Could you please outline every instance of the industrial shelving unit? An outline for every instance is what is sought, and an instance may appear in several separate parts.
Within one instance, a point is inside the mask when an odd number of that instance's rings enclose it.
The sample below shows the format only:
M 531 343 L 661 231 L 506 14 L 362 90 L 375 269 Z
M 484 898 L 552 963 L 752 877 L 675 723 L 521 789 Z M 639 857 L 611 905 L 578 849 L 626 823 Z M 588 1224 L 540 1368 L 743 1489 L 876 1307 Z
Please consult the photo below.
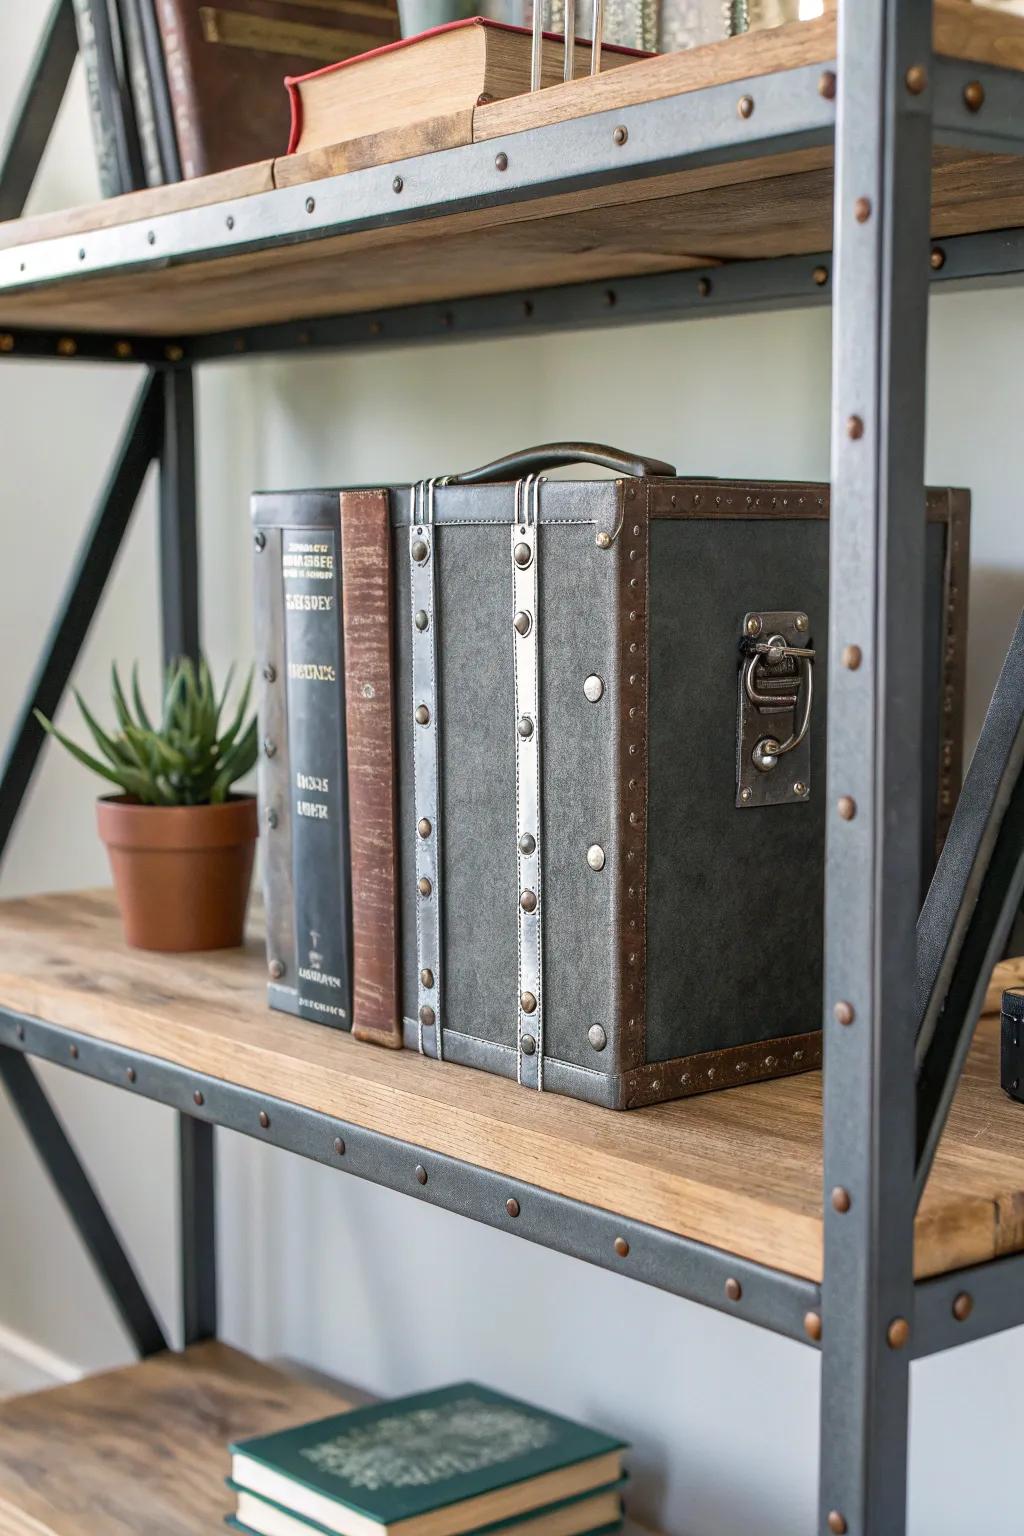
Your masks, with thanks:
M 908 1383 L 911 1360 L 1024 1322 L 1024 1157 L 1018 1114 L 999 1091 L 994 1026 L 982 1023 L 950 1111 L 969 1016 L 942 1064 L 942 1092 L 923 1091 L 912 1032 L 919 879 L 916 691 L 923 624 L 923 450 L 928 291 L 936 283 L 1024 274 L 1024 22 L 943 0 L 839 0 L 839 17 L 658 60 L 548 90 L 517 108 L 485 107 L 475 142 L 303 182 L 265 166 L 64 216 L 0 227 L 0 353 L 148 364 L 146 381 L 14 735 L 0 784 L 0 847 L 8 835 L 42 743 L 31 708 L 56 709 L 149 463 L 159 459 L 164 649 L 169 656 L 199 647 L 192 370 L 207 359 L 275 350 L 363 347 L 833 301 L 831 609 L 824 1071 L 619 1116 L 404 1053 L 373 1052 L 328 1029 L 266 1013 L 259 941 L 240 953 L 168 959 L 124 950 L 109 895 L 89 893 L 0 904 L 0 1073 L 144 1355 L 164 1347 L 163 1331 L 28 1062 L 35 1055 L 170 1105 L 180 1112 L 185 1345 L 216 1337 L 212 1129 L 240 1131 L 799 1339 L 822 1352 L 820 1532 L 893 1536 L 905 1529 Z M 0 208 L 26 190 L 67 73 L 66 6 L 58 5 L 39 64 L 0 177 Z

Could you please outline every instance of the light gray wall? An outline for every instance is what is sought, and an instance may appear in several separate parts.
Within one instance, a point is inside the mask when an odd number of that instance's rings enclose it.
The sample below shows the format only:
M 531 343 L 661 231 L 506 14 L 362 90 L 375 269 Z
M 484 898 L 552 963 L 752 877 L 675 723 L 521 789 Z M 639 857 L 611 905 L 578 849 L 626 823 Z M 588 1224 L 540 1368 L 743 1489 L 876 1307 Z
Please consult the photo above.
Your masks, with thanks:
M 818 1368 L 812 1352 L 746 1326 L 238 1138 L 220 1137 L 222 1303 L 226 1337 L 260 1355 L 289 1354 L 383 1394 L 472 1375 L 613 1428 L 632 1440 L 635 1513 L 679 1536 L 809 1536 L 814 1527 Z M 684 473 L 826 476 L 830 325 L 825 312 L 712 321 L 351 358 L 269 361 L 207 369 L 199 382 L 204 595 L 208 648 L 215 663 L 249 655 L 247 495 L 251 488 L 413 477 L 480 462 L 510 447 L 563 435 L 612 440 L 674 460 Z M 4 538 L 0 580 L 0 732 L 8 729 L 137 378 L 125 369 L 13 363 L 0 370 Z M 934 307 L 928 473 L 933 482 L 968 484 L 975 492 L 969 728 L 973 734 L 1024 592 L 1018 337 L 1024 322 L 1024 294 L 1011 291 L 941 298 Z M 1011 1477 L 1024 1411 L 1024 1330 L 913 1368 L 912 1531 L 942 1536 L 1017 1528 L 1021 1519 Z M 129 1359 L 129 1350 L 17 1125 L 0 1103 L 0 1326 L 89 1369 Z M 166 1111 L 50 1069 L 45 1076 L 165 1316 L 175 1317 L 173 1121 Z M 1 887 L 8 894 L 106 881 L 93 823 L 94 786 L 71 764 L 49 753 L 11 847 Z M 150 680 L 157 666 L 154 504 L 150 486 L 76 676 L 85 694 L 103 702 L 109 660 L 139 657 Z M 35 201 L 40 208 L 87 200 L 95 194 L 81 81 L 77 80 Z M 26 0 L 0 17 L 0 114 L 11 100 L 41 22 L 45 0 Z

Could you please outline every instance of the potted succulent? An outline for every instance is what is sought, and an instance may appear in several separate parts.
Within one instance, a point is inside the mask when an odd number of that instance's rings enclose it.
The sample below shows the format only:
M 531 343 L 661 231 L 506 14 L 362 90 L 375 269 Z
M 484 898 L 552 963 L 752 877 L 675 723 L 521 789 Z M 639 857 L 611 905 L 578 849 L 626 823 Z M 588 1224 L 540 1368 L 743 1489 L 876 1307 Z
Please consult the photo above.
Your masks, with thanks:
M 232 786 L 255 765 L 258 750 L 256 717 L 247 718 L 252 675 L 242 687 L 228 724 L 222 725 L 232 674 L 219 696 L 205 660 L 196 665 L 186 657 L 167 669 L 160 723 L 154 726 L 141 697 L 136 667 L 133 671 L 130 707 L 116 667 L 112 667 L 112 695 L 118 728 L 109 734 L 98 723 L 76 691 L 79 709 L 101 756 L 91 756 L 37 711 L 39 723 L 79 761 L 122 791 L 98 800 L 99 833 L 107 848 L 128 945 L 145 949 L 180 952 L 233 946 L 241 944 L 258 826 L 255 796 L 231 794 Z

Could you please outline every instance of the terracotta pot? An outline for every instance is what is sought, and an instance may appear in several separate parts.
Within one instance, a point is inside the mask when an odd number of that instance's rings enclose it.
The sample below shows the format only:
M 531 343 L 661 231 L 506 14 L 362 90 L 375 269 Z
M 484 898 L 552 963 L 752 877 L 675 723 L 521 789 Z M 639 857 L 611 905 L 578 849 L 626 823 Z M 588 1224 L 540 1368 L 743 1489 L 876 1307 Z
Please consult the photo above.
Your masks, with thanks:
M 120 797 L 101 798 L 97 804 L 99 834 L 106 845 L 122 917 L 126 942 L 132 947 L 169 952 L 182 952 L 232 947 L 242 944 L 258 824 L 255 796 L 238 796 L 218 805 L 186 807 L 152 807 Z

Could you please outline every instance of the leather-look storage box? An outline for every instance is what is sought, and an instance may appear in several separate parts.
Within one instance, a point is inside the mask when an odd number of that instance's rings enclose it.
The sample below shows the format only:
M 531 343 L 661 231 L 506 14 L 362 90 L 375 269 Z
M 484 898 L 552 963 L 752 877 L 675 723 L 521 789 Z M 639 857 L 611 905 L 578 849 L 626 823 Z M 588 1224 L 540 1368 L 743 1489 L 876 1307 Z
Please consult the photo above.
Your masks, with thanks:
M 341 495 L 351 843 L 365 842 L 352 886 L 355 1032 L 519 1080 L 524 1085 L 622 1109 L 812 1068 L 820 1063 L 828 608 L 828 486 L 674 479 L 667 467 L 586 445 L 558 445 L 447 481 Z M 960 784 L 969 494 L 940 489 L 927 494 L 927 622 L 923 684 L 924 876 L 931 872 Z M 591 458 L 619 473 L 615 479 L 538 479 L 550 466 Z M 350 632 L 383 646 L 370 671 L 350 643 Z M 363 603 L 357 568 L 378 575 L 373 600 Z M 390 572 L 380 572 L 390 522 Z M 389 606 L 391 648 L 381 636 Z

